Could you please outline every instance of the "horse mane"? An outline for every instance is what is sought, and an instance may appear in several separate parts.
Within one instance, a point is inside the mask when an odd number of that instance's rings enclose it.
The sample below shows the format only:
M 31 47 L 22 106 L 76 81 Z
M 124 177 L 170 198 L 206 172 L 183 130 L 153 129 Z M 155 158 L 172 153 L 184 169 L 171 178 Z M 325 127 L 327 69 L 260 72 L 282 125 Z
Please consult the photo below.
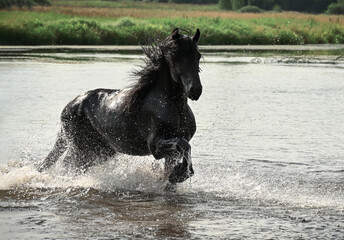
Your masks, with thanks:
M 142 99 L 146 96 L 149 90 L 154 86 L 158 79 L 158 74 L 162 64 L 163 60 L 163 55 L 161 49 L 156 44 L 152 44 L 148 46 L 141 46 L 142 50 L 146 57 L 142 59 L 145 65 L 139 66 L 139 69 L 133 71 L 132 74 L 136 81 L 130 87 L 128 91 L 122 107 L 122 111 L 126 113 L 137 112 L 140 104 L 139 104 Z
M 172 36 L 168 36 L 164 41 L 154 40 L 152 44 L 146 45 L 140 45 L 146 58 L 143 58 L 144 65 L 139 66 L 139 69 L 133 71 L 132 74 L 135 80 L 137 79 L 135 83 L 131 85 L 128 91 L 122 107 L 122 111 L 126 113 L 134 113 L 138 111 L 141 105 L 142 101 L 148 93 L 150 89 L 154 86 L 159 79 L 159 72 L 166 59 L 168 61 L 179 59 L 178 58 L 187 54 L 190 50 L 197 49 L 197 46 L 189 35 L 180 35 L 180 39 L 178 41 L 178 45 L 172 38 Z

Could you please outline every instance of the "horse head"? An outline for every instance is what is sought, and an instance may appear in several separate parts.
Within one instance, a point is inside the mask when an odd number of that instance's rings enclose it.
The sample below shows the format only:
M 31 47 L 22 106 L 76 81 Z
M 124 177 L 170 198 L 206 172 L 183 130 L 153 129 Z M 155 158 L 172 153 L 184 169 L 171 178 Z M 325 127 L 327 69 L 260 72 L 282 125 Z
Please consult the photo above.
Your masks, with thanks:
M 201 58 L 201 55 L 198 50 L 197 44 L 200 37 L 200 30 L 198 29 L 193 37 L 185 35 L 179 33 L 179 29 L 177 28 L 172 31 L 172 34 L 168 37 L 166 39 L 160 47 L 162 51 L 164 57 L 167 61 L 173 81 L 183 86 L 184 92 L 187 97 L 192 100 L 198 100 L 202 93 L 202 86 L 200 81 L 199 72 L 199 62 Z

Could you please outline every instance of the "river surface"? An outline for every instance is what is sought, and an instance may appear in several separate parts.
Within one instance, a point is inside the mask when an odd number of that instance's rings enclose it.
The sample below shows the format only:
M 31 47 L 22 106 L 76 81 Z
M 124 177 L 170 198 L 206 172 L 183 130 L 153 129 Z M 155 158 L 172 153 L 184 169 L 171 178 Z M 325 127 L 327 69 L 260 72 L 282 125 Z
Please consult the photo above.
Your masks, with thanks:
M 117 156 L 103 165 L 94 167 L 84 175 L 74 176 L 65 172 L 59 163 L 47 172 L 38 174 L 34 166 L 42 161 L 52 147 L 59 129 L 59 115 L 64 106 L 79 93 L 94 88 L 124 88 L 132 82 L 131 71 L 141 64 L 141 55 L 112 53 L 42 53 L 0 54 L 0 239 L 277 239 L 344 239 L 344 62 L 340 55 L 288 55 L 280 52 L 265 54 L 245 52 L 207 53 L 201 63 L 201 75 L 204 91 L 199 101 L 190 103 L 196 117 L 198 130 L 191 142 L 194 177 L 179 185 L 176 192 L 164 192 L 163 163 L 150 157 Z

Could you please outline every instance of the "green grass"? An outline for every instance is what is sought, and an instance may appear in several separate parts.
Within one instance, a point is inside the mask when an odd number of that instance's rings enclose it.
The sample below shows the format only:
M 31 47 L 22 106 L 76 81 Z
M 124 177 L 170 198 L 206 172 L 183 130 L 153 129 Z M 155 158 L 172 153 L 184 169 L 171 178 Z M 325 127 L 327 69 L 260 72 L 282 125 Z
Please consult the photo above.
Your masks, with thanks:
M 103 17 L 98 14 L 86 17 L 88 9 L 83 10 L 84 14 L 77 15 L 73 14 L 64 14 L 57 8 L 34 10 L 22 10 L 0 11 L 0 45 L 127 45 L 137 45 L 153 38 L 163 38 L 169 34 L 174 27 L 195 31 L 196 28 L 200 28 L 202 35 L 200 45 L 221 45 L 299 44 L 344 43 L 344 26 L 342 18 L 337 18 L 333 22 L 329 16 L 327 20 L 322 16 L 318 18 L 313 15 L 303 15 L 296 17 L 290 17 L 283 15 L 276 16 L 271 14 L 245 15 L 236 15 L 230 18 L 222 17 L 207 17 L 203 16 L 195 17 L 154 17 L 146 18 L 124 17 Z

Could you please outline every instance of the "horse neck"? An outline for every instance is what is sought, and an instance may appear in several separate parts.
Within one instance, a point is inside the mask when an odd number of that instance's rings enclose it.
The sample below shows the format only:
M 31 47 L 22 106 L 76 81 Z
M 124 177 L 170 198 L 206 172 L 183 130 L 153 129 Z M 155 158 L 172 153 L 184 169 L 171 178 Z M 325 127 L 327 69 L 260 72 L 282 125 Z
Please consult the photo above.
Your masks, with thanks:
M 161 66 L 158 73 L 158 77 L 156 87 L 159 91 L 163 93 L 163 95 L 168 97 L 169 98 L 175 103 L 179 105 L 183 105 L 187 104 L 187 98 L 185 94 L 184 93 L 184 89 L 182 85 L 177 83 L 172 79 L 170 71 L 168 66 L 167 63 L 165 63 L 161 65 Z

